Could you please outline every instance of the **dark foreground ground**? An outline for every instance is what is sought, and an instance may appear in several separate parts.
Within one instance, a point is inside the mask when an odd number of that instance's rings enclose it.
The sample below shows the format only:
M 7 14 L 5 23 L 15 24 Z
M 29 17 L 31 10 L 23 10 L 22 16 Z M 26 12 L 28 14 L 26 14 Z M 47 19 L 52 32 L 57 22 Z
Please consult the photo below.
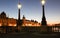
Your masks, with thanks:
M 57 34 L 46 34 L 34 33 L 11 33 L 13 34 L 9 33 L 11 34 L 0 34 L 0 38 L 59 38 L 60 36 Z

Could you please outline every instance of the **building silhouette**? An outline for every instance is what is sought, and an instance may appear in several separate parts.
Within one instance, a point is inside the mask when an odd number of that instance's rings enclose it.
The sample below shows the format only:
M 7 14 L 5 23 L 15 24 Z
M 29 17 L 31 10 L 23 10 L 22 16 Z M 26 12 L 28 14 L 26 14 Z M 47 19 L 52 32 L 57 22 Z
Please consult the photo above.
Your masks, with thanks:
M 0 15 L 0 33 L 4 33 L 13 32 L 16 26 L 16 19 L 7 17 L 6 13 L 4 12 L 3 11 Z
M 5 12 L 3 12 L 0 14 L 0 32 L 3 32 L 3 33 L 14 32 L 14 31 L 21 31 L 21 29 L 24 29 L 27 27 L 30 29 L 29 27 L 34 27 L 35 28 L 35 27 L 40 27 L 40 23 L 38 22 L 36 20 L 34 21 L 34 20 L 28 20 L 28 19 L 26 19 L 26 17 L 23 15 L 22 19 L 19 18 L 19 19 L 9 18 L 9 17 L 8 18 Z M 20 17 L 20 15 L 18 14 L 19 16 L 18 17 Z M 20 13 L 20 12 L 19 12 Z
M 16 26 L 16 19 L 7 17 L 5 12 L 2 12 L 0 15 L 0 26 Z
M 37 26 L 35 27 L 40 26 L 40 22 L 39 24 L 38 21 L 34 20 L 36 21 L 33 20 L 30 20 L 26 19 L 24 15 L 23 14 L 22 22 L 23 22 L 22 26 Z

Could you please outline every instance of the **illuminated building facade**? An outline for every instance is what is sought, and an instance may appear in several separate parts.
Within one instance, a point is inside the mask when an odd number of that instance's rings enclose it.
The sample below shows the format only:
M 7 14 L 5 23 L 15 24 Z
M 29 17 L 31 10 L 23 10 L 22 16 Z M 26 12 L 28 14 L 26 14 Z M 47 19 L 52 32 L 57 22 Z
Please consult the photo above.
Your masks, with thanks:
M 40 26 L 40 23 L 36 22 L 38 21 L 31 20 L 27 20 L 23 14 L 22 22 L 23 21 L 22 27 L 23 26 L 33 26 L 31 27 L 37 26 L 35 27 Z
M 26 27 L 24 26 L 31 27 L 36 27 L 40 26 L 40 23 L 36 22 L 38 21 L 31 20 L 27 20 L 23 14 L 23 18 L 21 20 L 20 18 L 20 22 L 18 22 L 19 23 L 23 24 L 21 25 L 19 25 L 19 27 L 17 24 L 17 20 L 18 21 L 17 19 L 7 17 L 5 12 L 2 12 L 0 15 L 0 32 L 3 31 L 1 32 L 5 33 L 9 31 L 10 31 L 14 32 L 17 28 L 18 31 L 17 27 L 18 26 L 18 27 L 20 31 L 21 29 L 21 27 Z
M 0 26 L 16 26 L 16 19 L 7 17 L 5 12 L 2 12 L 0 15 Z
M 0 26 L 16 26 L 17 25 L 16 22 L 17 24 L 17 19 L 7 17 L 5 13 L 6 12 L 2 12 L 0 15 Z M 23 18 L 21 19 L 22 21 L 22 26 L 40 26 L 40 23 L 36 22 L 38 21 L 31 20 L 27 20 L 23 14 Z

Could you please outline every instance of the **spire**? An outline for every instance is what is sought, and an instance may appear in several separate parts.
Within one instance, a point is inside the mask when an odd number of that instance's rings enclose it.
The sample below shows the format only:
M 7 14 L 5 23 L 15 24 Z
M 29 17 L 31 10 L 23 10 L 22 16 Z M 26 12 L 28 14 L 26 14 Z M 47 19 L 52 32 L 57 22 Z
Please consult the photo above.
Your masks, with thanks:
M 23 14 L 23 19 L 25 19 L 25 16 Z

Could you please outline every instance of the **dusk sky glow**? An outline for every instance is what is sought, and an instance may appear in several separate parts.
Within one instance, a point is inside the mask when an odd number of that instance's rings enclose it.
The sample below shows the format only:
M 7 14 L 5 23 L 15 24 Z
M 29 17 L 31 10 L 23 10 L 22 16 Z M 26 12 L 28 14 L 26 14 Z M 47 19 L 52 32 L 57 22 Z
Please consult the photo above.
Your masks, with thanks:
M 30 19 L 34 20 L 38 20 L 36 21 L 41 22 L 42 18 L 42 8 L 41 1 L 39 0 L 20 0 L 21 6 L 22 4 L 21 13 L 21 20 L 23 16 L 23 15 L 27 18 L 25 19 L 32 20 Z M 53 24 L 60 23 L 60 0 L 46 0 L 45 9 L 45 13 L 46 19 L 48 24 Z M 18 16 L 18 9 L 17 4 L 18 6 L 18 0 L 0 0 L 0 13 L 3 11 L 5 11 L 8 17 L 9 16 L 11 18 L 16 18 L 17 20 Z

